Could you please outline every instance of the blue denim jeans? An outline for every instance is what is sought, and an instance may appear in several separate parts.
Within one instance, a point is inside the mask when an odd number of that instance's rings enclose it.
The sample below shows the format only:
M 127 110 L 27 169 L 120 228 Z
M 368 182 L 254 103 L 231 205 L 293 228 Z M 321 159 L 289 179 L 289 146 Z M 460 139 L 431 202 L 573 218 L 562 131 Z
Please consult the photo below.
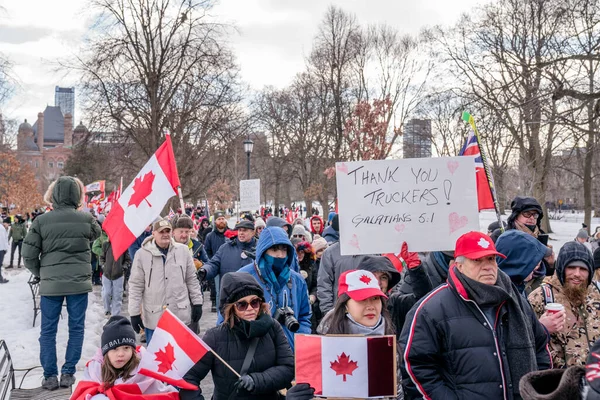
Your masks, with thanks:
M 44 377 L 58 376 L 56 344 L 56 336 L 63 303 L 65 297 L 67 306 L 69 335 L 65 357 L 65 362 L 61 370 L 61 374 L 74 374 L 76 370 L 76 365 L 79 361 L 81 357 L 82 348 L 84 337 L 85 316 L 88 303 L 88 293 L 83 294 L 62 296 L 41 296 L 41 300 L 40 304 L 42 317 L 40 341 L 40 361 L 44 370 Z
M 149 344 L 154 332 L 154 329 L 151 329 L 145 328 L 146 340 L 146 347 Z

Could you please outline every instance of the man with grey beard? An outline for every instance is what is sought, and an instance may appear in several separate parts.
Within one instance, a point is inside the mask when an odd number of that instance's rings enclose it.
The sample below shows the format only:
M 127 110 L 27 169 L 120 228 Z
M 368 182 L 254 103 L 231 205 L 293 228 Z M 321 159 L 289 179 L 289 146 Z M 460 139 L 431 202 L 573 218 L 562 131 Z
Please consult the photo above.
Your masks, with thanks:
M 600 337 L 600 292 L 598 284 L 592 280 L 594 270 L 593 257 L 584 245 L 576 241 L 565 243 L 560 251 L 555 265 L 556 271 L 554 275 L 545 279 L 542 285 L 531 293 L 528 298 L 541 323 L 546 327 L 551 337 L 549 345 L 554 368 L 566 368 L 577 365 L 585 365 L 591 347 Z M 565 307 L 562 311 L 547 310 L 546 304 L 557 303 Z M 549 308 L 558 308 L 555 304 Z

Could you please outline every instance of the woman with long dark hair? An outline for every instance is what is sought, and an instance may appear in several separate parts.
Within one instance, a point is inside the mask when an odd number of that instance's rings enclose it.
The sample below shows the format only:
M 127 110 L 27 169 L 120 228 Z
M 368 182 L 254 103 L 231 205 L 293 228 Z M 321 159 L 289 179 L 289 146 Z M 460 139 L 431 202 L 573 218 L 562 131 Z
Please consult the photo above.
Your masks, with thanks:
M 386 305 L 387 297 L 380 289 L 377 278 L 370 271 L 362 270 L 350 270 L 343 273 L 340 277 L 338 291 L 338 298 L 334 307 L 323 319 L 316 331 L 321 334 L 351 334 L 374 335 L 395 335 L 395 330 Z

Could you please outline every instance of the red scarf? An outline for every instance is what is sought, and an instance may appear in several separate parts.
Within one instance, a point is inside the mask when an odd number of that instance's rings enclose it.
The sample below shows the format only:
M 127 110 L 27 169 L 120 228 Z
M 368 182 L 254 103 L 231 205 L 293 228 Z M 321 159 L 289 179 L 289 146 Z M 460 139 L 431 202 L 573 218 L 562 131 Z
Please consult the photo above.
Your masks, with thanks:
M 73 400 L 85 400 L 88 394 L 92 396 L 98 394 L 104 394 L 111 400 L 179 400 L 179 396 L 178 392 L 173 392 L 154 394 L 141 394 L 141 390 L 137 384 L 119 384 L 106 389 L 102 383 L 87 381 L 80 381 L 76 387 L 70 399 Z

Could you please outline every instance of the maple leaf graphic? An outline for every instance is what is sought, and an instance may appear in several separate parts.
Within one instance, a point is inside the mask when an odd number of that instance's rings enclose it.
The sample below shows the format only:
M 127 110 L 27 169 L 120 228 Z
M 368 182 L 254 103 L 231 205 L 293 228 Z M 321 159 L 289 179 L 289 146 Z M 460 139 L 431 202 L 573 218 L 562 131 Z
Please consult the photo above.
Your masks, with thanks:
M 138 208 L 142 201 L 146 201 L 151 208 L 152 206 L 146 198 L 152 191 L 152 187 L 155 175 L 151 170 L 143 176 L 135 179 L 133 188 L 134 192 L 129 201 L 128 206 L 130 206 L 133 204 Z
M 330 368 L 336 372 L 336 376 L 341 374 L 343 377 L 343 381 L 346 382 L 346 375 L 352 375 L 353 371 L 358 368 L 357 361 L 351 361 L 349 355 L 348 357 L 343 351 L 336 361 L 330 362 L 331 366 Z
M 175 360 L 174 349 L 172 345 L 169 342 L 165 347 L 164 351 L 160 349 L 158 352 L 154 353 L 156 357 L 155 360 L 159 362 L 158 369 L 158 373 L 165 373 L 173 369 L 173 364 Z
M 371 279 L 371 278 L 365 275 L 363 275 L 358 279 L 367 285 L 370 283 Z

